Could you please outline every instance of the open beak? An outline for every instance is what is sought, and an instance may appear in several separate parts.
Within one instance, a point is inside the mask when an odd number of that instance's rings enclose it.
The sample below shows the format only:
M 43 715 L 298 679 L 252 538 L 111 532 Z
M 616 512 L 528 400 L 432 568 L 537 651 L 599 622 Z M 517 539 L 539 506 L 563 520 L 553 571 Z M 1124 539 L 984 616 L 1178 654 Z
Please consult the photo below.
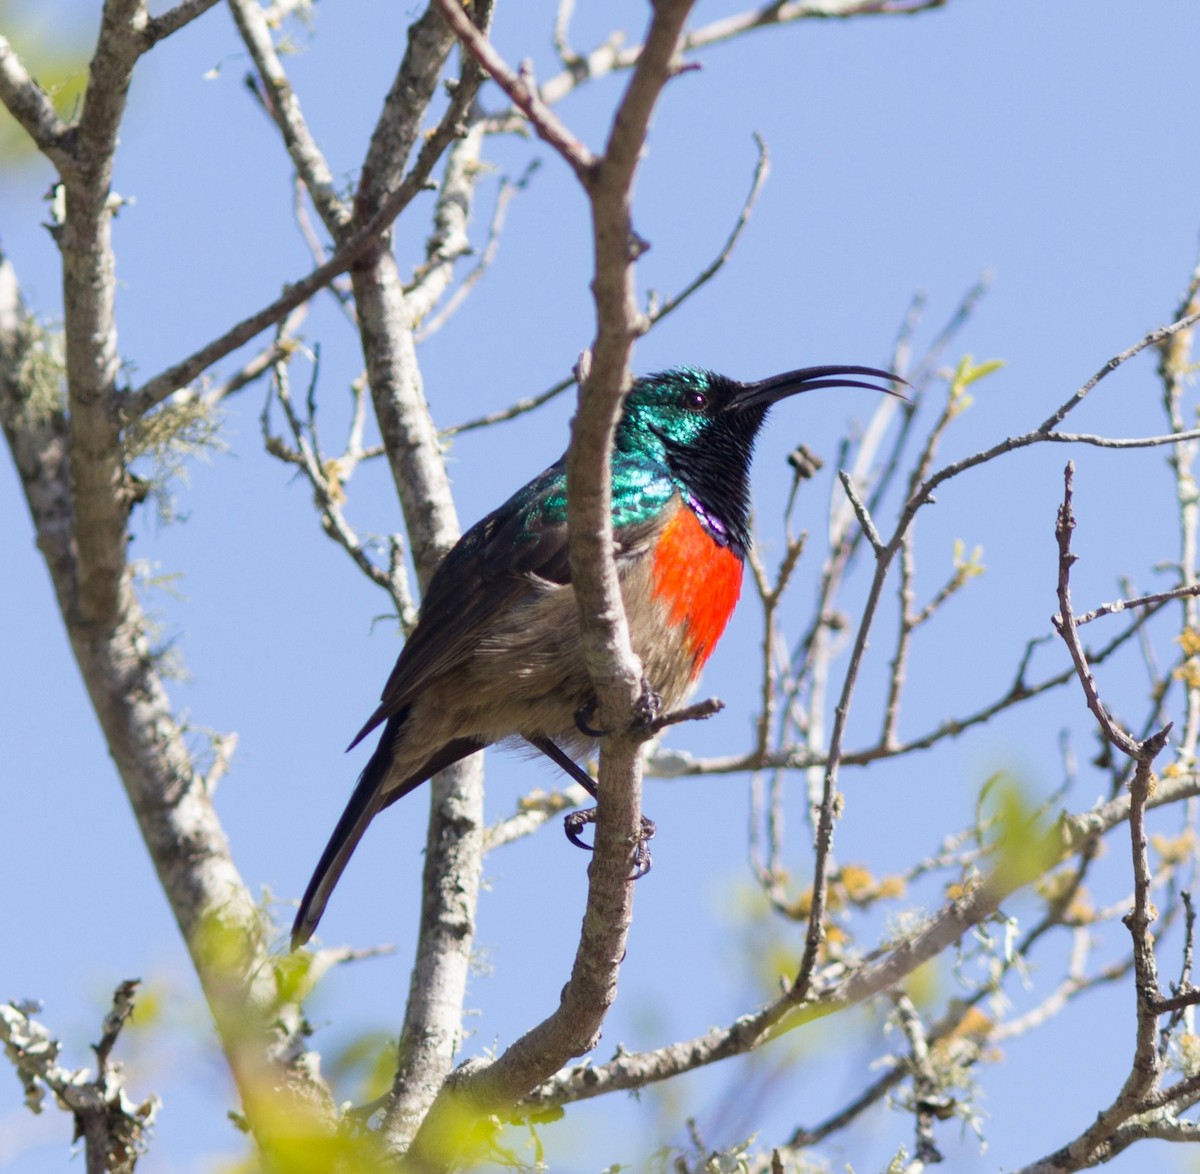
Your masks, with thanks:
M 737 412 L 756 407 L 766 407 L 792 395 L 816 389 L 837 387 L 862 388 L 890 394 L 908 402 L 906 397 L 895 389 L 895 384 L 908 385 L 905 380 L 892 372 L 864 366 L 821 366 L 794 370 L 752 383 L 742 383 L 726 406 L 724 411 Z M 866 376 L 892 386 L 857 379 L 852 376 Z

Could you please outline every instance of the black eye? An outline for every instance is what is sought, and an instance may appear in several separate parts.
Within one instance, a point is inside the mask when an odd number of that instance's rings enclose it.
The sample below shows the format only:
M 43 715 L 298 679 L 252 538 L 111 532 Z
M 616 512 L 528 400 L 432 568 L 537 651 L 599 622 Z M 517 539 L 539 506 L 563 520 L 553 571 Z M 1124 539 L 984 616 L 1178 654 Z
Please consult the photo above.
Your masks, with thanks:
M 692 390 L 684 393 L 682 398 L 683 406 L 690 410 L 697 411 L 703 411 L 708 405 L 708 398 L 703 392 Z

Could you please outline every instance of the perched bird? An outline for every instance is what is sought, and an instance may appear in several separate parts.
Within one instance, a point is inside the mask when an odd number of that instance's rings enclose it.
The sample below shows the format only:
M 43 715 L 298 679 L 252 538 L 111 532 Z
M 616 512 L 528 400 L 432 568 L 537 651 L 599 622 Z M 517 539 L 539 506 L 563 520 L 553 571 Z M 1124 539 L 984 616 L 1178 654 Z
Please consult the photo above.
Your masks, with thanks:
M 568 560 L 566 470 L 563 457 L 464 534 L 430 578 L 416 625 L 401 652 L 376 709 L 349 747 L 383 724 L 383 733 L 315 870 L 292 928 L 292 949 L 308 941 L 350 856 L 374 815 L 443 769 L 492 743 L 523 738 L 596 793 L 572 757 L 593 750 L 597 734 L 586 722 L 594 699 L 582 652 L 580 627 Z M 683 698 L 720 638 L 738 599 L 749 538 L 749 471 L 755 439 L 772 404 L 793 394 L 829 386 L 891 391 L 855 376 L 896 383 L 896 375 L 858 365 L 803 368 L 748 384 L 706 371 L 682 367 L 636 380 L 625 401 L 612 455 L 612 515 L 616 562 L 634 650 L 642 661 L 647 684 L 669 709 Z

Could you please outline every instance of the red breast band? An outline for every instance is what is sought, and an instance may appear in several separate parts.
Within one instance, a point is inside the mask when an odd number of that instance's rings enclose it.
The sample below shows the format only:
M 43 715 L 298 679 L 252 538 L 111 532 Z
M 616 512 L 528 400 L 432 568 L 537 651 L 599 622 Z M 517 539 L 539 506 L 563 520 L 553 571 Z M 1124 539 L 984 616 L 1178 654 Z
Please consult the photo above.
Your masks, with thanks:
M 663 599 L 668 608 L 668 622 L 671 626 L 686 625 L 686 640 L 694 661 L 692 676 L 697 675 L 715 647 L 737 603 L 742 583 L 742 562 L 732 550 L 715 542 L 690 508 L 681 505 L 667 523 L 655 549 L 653 572 L 655 598 Z

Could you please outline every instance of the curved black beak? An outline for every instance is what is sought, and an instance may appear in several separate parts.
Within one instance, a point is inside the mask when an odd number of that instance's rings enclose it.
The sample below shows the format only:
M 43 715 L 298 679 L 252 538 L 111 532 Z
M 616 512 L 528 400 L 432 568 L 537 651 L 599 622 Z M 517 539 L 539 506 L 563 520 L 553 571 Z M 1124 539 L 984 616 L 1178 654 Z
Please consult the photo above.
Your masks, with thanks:
M 903 378 L 885 370 L 862 366 L 838 366 L 834 365 L 798 369 L 751 383 L 742 383 L 725 407 L 725 411 L 736 412 L 757 407 L 766 407 L 788 396 L 816 389 L 838 387 L 868 389 L 892 395 L 908 402 L 907 398 L 892 386 L 885 386 L 850 377 L 865 376 L 891 384 L 908 384 Z

